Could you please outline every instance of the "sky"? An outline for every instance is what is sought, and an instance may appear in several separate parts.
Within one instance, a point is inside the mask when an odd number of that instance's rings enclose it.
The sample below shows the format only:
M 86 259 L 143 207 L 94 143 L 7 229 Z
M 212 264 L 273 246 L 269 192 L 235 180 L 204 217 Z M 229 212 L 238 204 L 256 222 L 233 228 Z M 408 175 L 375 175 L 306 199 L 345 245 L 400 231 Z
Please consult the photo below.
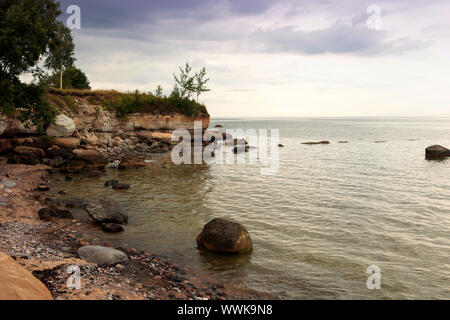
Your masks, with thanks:
M 450 0 L 370 0 L 302 0 L 128 0 L 62 0 L 63 21 L 70 17 L 65 10 L 71 5 L 78 5 L 81 10 L 81 29 L 72 31 L 76 47 L 76 65 L 88 75 L 93 89 L 105 89 L 154 91 L 159 84 L 168 95 L 174 86 L 173 73 L 188 61 L 196 71 L 205 66 L 210 80 L 207 84 L 211 90 L 200 97 L 200 101 L 205 103 L 212 117 L 391 116 L 450 116 L 449 76 L 450 72 Z

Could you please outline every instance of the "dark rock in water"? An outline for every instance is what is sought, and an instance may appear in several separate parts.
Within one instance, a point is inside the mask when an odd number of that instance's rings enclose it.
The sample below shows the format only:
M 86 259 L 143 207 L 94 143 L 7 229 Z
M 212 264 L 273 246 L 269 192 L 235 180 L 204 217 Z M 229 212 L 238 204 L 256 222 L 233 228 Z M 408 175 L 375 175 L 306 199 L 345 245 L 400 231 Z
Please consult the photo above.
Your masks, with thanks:
M 8 163 L 19 164 L 27 164 L 31 165 L 38 164 L 42 163 L 44 156 L 45 158 L 45 153 L 42 149 L 26 146 L 18 146 L 14 148 L 14 154 L 8 159 Z
M 210 251 L 222 253 L 241 253 L 246 252 L 252 249 L 252 241 L 246 228 L 239 224 L 234 222 L 219 218 L 216 218 L 205 225 L 201 233 L 197 236 L 196 241 L 199 247 L 203 247 Z
M 102 172 L 98 170 L 93 170 L 89 172 L 88 175 L 89 177 L 93 178 L 100 177 L 102 174 Z
M 234 141 L 232 140 L 234 139 L 232 135 L 228 133 L 224 132 L 222 134 L 223 141 L 228 145 L 232 145 Z
M 106 232 L 115 233 L 124 231 L 125 229 L 123 225 L 114 223 L 107 223 L 102 225 L 102 230 Z
M 128 155 L 122 158 L 118 167 L 120 169 L 135 168 L 142 167 L 146 167 L 147 165 L 145 162 L 145 161 L 139 159 L 132 155 Z M 160 151 L 165 147 L 161 147 L 159 151 Z
M 70 181 L 74 179 L 72 177 L 67 175 L 66 177 L 65 175 L 65 181 Z
M 103 223 L 115 223 L 124 224 L 128 222 L 128 216 L 126 212 L 122 208 L 119 203 L 113 200 L 105 199 L 96 199 L 94 200 L 89 200 L 85 208 L 89 215 L 89 216 L 94 222 L 102 224 Z
M 223 128 L 223 125 L 217 124 L 216 123 L 215 128 Z
M 55 145 L 52 146 L 46 150 L 46 153 L 47 157 L 51 159 L 55 158 L 60 157 L 63 159 L 68 159 L 72 158 L 72 153 L 69 151 L 65 149 Z
M 348 143 L 348 141 L 340 141 L 337 143 L 344 144 Z
M 112 188 L 116 190 L 126 190 L 130 189 L 130 184 L 126 183 L 120 183 L 119 181 L 119 183 L 112 185 Z
M 233 141 L 233 143 L 235 146 L 242 145 L 248 145 L 248 141 L 244 139 L 239 139 L 235 138 Z
M 435 145 L 428 147 L 425 152 L 426 158 L 426 159 L 431 160 L 437 160 L 446 158 L 450 157 L 450 150 L 439 145 Z
M 78 255 L 83 259 L 89 262 L 98 264 L 99 265 L 110 265 L 115 264 L 121 262 L 128 261 L 127 255 L 123 252 L 116 249 L 100 246 L 85 246 L 78 249 Z
M 57 157 L 50 159 L 45 159 L 44 158 L 43 163 L 50 166 L 54 168 L 58 168 L 64 161 L 64 159 L 63 158 L 58 156 L 59 157 Z
M 37 190 L 40 191 L 49 191 L 50 189 L 50 187 L 49 186 L 44 184 L 41 184 L 37 186 Z
M 38 212 L 39 218 L 42 220 L 51 220 L 52 218 L 67 219 L 73 219 L 73 217 L 70 211 L 66 209 L 57 207 L 58 206 L 50 206 L 40 209 Z
M 282 144 L 278 144 L 278 147 L 284 147 L 284 145 Z
M 250 148 L 248 145 L 238 145 L 233 148 L 233 152 L 236 154 L 242 152 L 248 152 Z
M 107 187 L 111 187 L 119 183 L 119 181 L 117 180 L 109 180 L 105 182 L 104 186 Z
M 79 172 L 84 169 L 86 165 L 86 161 L 82 160 L 72 159 L 71 160 L 67 160 L 59 166 L 59 169 L 63 172 L 67 172 L 72 173 Z
M 308 145 L 313 145 L 326 144 L 330 144 L 330 142 L 328 141 L 322 141 L 318 142 L 306 142 L 301 144 Z

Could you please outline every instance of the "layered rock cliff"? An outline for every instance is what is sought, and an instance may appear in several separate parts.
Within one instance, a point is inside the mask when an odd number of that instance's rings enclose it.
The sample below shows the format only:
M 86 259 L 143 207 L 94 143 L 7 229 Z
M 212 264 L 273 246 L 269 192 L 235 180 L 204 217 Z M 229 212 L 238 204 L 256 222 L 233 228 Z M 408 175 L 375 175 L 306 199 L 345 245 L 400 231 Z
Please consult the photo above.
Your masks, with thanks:
M 9 161 L 13 163 L 24 163 L 33 164 L 42 163 L 59 168 L 64 171 L 78 171 L 85 168 L 101 168 L 110 162 L 119 161 L 125 156 L 130 156 L 142 159 L 147 158 L 150 154 L 168 152 L 173 146 L 171 139 L 171 132 L 177 129 L 194 130 L 194 121 L 201 121 L 203 130 L 208 128 L 210 119 L 208 113 L 197 116 L 188 116 L 180 113 L 164 114 L 136 113 L 129 114 L 124 118 L 118 118 L 114 111 L 108 110 L 99 105 L 91 103 L 87 97 L 74 97 L 75 104 L 68 108 L 59 108 L 59 114 L 56 118 L 54 123 L 47 128 L 46 135 L 38 135 L 36 129 L 29 123 L 23 123 L 19 120 L 0 116 L 0 153 L 9 155 Z

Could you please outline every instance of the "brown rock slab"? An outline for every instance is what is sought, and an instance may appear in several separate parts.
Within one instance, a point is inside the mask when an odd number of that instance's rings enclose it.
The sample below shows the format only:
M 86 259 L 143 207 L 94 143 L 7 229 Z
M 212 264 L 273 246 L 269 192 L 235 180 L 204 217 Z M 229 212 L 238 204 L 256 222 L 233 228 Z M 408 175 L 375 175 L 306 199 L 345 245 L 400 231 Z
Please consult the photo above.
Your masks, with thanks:
M 52 300 L 52 296 L 50 292 L 42 282 L 36 278 L 28 271 L 10 257 L 0 252 L 0 300 Z

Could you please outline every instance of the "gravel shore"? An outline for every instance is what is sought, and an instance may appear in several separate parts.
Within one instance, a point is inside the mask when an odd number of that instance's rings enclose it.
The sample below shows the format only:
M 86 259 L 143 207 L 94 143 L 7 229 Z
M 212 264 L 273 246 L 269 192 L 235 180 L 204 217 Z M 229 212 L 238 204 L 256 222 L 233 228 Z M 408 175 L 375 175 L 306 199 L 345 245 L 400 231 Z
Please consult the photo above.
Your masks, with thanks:
M 0 159 L 0 177 L 14 182 L 15 185 L 6 183 L 1 187 L 0 194 L 0 251 L 12 257 L 46 285 L 56 300 L 77 299 L 96 299 L 111 300 L 134 299 L 138 300 L 151 299 L 219 300 L 232 299 L 267 299 L 269 295 L 226 283 L 197 274 L 178 265 L 169 259 L 146 252 L 138 252 L 131 248 L 117 248 L 127 254 L 129 261 L 107 266 L 95 265 L 79 258 L 77 251 L 80 247 L 88 245 L 110 246 L 106 243 L 94 243 L 89 239 L 84 238 L 83 231 L 88 227 L 87 223 L 68 219 L 62 219 L 51 221 L 40 221 L 37 213 L 44 205 L 45 193 L 37 191 L 37 185 L 48 182 L 46 166 L 9 165 Z M 78 270 L 81 288 L 69 289 L 67 284 L 70 277 L 75 275 Z M 14 186 L 8 189 L 5 185 Z

